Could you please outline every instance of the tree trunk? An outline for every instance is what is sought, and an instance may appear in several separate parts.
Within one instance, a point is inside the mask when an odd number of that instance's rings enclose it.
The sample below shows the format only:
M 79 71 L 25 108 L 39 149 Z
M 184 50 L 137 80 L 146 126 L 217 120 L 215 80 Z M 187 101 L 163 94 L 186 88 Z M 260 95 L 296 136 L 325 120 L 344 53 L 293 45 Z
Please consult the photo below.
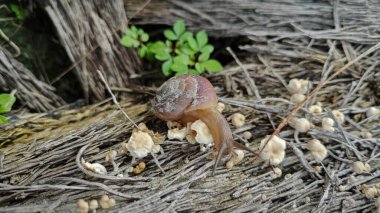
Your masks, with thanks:
M 128 21 L 125 13 L 123 1 L 121 0 L 110 1 L 86 0 L 75 1 L 65 0 L 49 0 L 45 8 L 55 27 L 59 38 L 62 45 L 65 49 L 71 61 L 75 66 L 74 70 L 79 77 L 84 95 L 87 101 L 91 101 L 102 100 L 105 96 L 105 87 L 98 75 L 97 70 L 102 71 L 105 75 L 106 79 L 111 86 L 116 87 L 127 87 L 131 81 L 130 76 L 135 75 L 140 70 L 141 62 L 133 50 L 122 47 L 119 41 L 121 33 L 126 29 Z
M 7 50 L 0 46 L 0 89 L 4 91 L 10 91 L 17 88 L 16 98 L 22 105 L 26 105 L 30 109 L 43 112 L 55 109 L 56 107 L 60 106 L 65 103 L 59 96 L 54 93 L 55 88 L 37 79 L 32 72 L 28 70 L 25 66 L 12 57 L 12 56 Z
M 205 29 L 212 35 L 219 37 L 229 37 L 241 35 L 246 36 L 271 36 L 283 38 L 291 38 L 305 36 L 321 39 L 335 39 L 348 41 L 356 43 L 362 43 L 372 44 L 380 42 L 380 36 L 378 31 L 380 19 L 380 1 L 355 1 L 347 0 L 333 1 L 293 0 L 289 1 L 275 0 L 266 1 L 262 0 L 210 0 L 206 1 L 200 0 L 189 1 L 183 0 L 171 0 L 167 1 L 153 0 L 141 11 L 146 1 L 134 0 L 125 0 L 127 14 L 134 14 L 140 10 L 134 18 L 134 24 L 166 24 L 170 25 L 177 19 L 184 19 L 189 27 L 193 29 Z

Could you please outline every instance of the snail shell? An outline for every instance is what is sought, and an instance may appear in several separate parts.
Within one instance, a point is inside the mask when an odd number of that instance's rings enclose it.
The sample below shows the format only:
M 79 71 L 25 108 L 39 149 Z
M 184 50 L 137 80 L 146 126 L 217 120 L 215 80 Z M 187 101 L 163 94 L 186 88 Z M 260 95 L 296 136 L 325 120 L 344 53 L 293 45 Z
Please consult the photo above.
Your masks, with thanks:
M 172 77 L 161 86 L 158 91 L 152 103 L 154 111 L 157 117 L 164 120 L 178 120 L 182 118 L 185 114 L 195 110 L 206 109 L 211 107 L 215 108 L 217 104 L 218 99 L 214 89 L 211 83 L 205 78 L 200 76 L 192 75 L 179 75 L 181 76 Z

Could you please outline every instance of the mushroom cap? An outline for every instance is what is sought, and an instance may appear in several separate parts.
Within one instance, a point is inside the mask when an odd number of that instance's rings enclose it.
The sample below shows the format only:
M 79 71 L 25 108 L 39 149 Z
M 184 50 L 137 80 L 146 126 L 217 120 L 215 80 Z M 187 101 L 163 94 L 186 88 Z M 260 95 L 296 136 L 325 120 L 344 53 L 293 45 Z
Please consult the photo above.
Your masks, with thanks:
M 135 131 L 137 132 L 133 132 L 127 144 L 127 148 L 131 155 L 138 158 L 143 158 L 145 157 L 152 151 L 154 143 L 152 138 L 148 133 L 140 131 Z
M 155 115 L 161 119 L 169 121 L 173 121 L 178 120 L 187 112 L 188 112 L 200 109 L 206 109 L 210 107 L 216 107 L 218 98 L 212 85 L 206 78 L 200 76 L 192 75 L 179 75 L 171 78 L 162 85 L 157 92 L 155 97 L 152 102 L 153 108 Z
M 191 129 L 195 131 L 196 133 L 195 137 L 195 141 L 201 144 L 205 144 L 207 145 L 213 143 L 214 140 L 212 135 L 207 126 L 203 121 L 199 120 L 197 120 L 191 124 Z

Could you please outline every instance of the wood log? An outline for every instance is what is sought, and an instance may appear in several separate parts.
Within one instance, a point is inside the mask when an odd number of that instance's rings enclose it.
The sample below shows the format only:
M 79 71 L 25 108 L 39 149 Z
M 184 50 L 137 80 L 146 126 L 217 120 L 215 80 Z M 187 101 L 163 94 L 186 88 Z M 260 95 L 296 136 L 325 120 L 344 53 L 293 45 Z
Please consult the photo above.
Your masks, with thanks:
M 97 72 L 98 69 L 103 72 L 110 86 L 117 87 L 127 87 L 130 82 L 130 76 L 135 75 L 140 68 L 141 63 L 134 50 L 125 48 L 120 43 L 120 34 L 127 28 L 127 18 L 122 0 L 111 1 L 85 0 L 78 1 L 62 0 L 51 0 L 46 3 L 45 9 L 52 21 L 62 45 L 65 49 L 73 65 L 76 65 L 74 69 L 80 80 L 86 101 L 91 101 L 102 100 L 105 96 L 106 92 L 104 84 L 101 82 Z
M 152 0 L 144 8 L 145 1 L 133 0 L 125 0 L 127 14 L 134 14 L 141 9 L 133 19 L 134 24 L 165 24 L 170 25 L 176 20 L 180 18 L 186 20 L 186 24 L 192 29 L 206 29 L 211 35 L 219 37 L 246 36 L 267 36 L 285 38 L 295 38 L 305 36 L 318 39 L 334 39 L 347 41 L 364 44 L 372 44 L 380 42 L 379 26 L 380 20 L 380 1 L 355 1 L 347 0 L 333 1 L 293 0 L 237 0 L 207 0 L 209 1 L 197 0 L 190 1 L 182 0 L 172 0 L 168 1 Z
M 64 104 L 64 102 L 59 96 L 54 93 L 55 89 L 51 86 L 37 79 L 31 71 L 27 69 L 24 65 L 13 58 L 9 51 L 4 48 L 0 46 L 0 90 L 9 92 L 14 89 L 17 89 L 16 96 L 18 101 L 23 105 L 27 106 L 29 109 L 37 111 L 44 112 L 55 109 L 55 108 Z

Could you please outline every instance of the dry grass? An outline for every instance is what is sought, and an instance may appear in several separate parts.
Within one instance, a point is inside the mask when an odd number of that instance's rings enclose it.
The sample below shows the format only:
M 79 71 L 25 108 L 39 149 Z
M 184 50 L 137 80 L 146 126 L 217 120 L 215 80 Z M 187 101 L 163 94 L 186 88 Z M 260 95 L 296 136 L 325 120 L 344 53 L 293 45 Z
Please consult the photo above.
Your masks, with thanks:
M 289 0 L 282 4 L 294 10 L 277 11 L 278 17 L 272 14 L 276 8 L 272 8 L 265 4 L 255 4 L 239 17 L 232 11 L 236 18 L 225 20 L 224 11 L 208 16 L 207 4 L 203 7 L 180 7 L 178 1 L 169 2 L 175 5 L 168 17 L 183 17 L 190 20 L 190 26 L 198 26 L 199 17 L 213 33 L 223 30 L 233 24 L 237 27 L 229 31 L 230 35 L 250 35 L 252 44 L 241 46 L 239 50 L 228 49 L 236 61 L 227 65 L 223 72 L 207 76 L 216 88 L 220 101 L 228 105 L 223 115 L 228 116 L 238 111 L 246 115 L 246 125 L 233 131 L 236 138 L 256 148 L 262 138 L 273 133 L 279 126 L 278 135 L 287 141 L 286 157 L 279 167 L 283 170 L 281 178 L 274 175 L 273 168 L 248 153 L 242 162 L 228 171 L 224 165 L 219 166 L 215 176 L 211 176 L 212 161 L 210 156 L 213 150 L 201 152 L 198 146 L 182 141 L 165 140 L 162 144 L 163 152 L 158 154 L 157 158 L 165 173 L 161 172 L 151 156 L 140 160 L 146 164 L 146 169 L 139 174 L 120 177 L 116 174 L 126 174 L 131 165 L 132 157 L 118 153 L 115 163 L 105 162 L 105 154 L 111 150 L 117 150 L 129 139 L 133 126 L 110 100 L 80 109 L 67 107 L 44 114 L 21 114 L 8 125 L 0 128 L 0 164 L 0 208 L 1 212 L 75 212 L 77 199 L 98 199 L 105 193 L 116 200 L 116 205 L 110 212 L 288 212 L 370 212 L 375 209 L 373 199 L 367 199 L 363 192 L 367 186 L 379 189 L 380 135 L 380 116 L 367 117 L 366 112 L 370 106 L 380 106 L 380 75 L 379 71 L 380 52 L 377 48 L 379 39 L 372 27 L 366 32 L 361 32 L 359 25 L 374 26 L 371 14 L 355 8 L 360 6 L 340 1 L 341 6 L 315 3 L 316 7 L 325 8 L 325 16 L 315 16 L 313 4 L 305 4 L 306 10 L 297 10 Z M 153 92 L 154 88 L 141 87 L 116 90 L 141 94 L 122 101 L 120 105 L 136 123 L 146 123 L 149 128 L 163 135 L 167 132 L 165 123 L 155 118 L 150 111 L 149 97 L 143 94 Z M 308 79 L 312 85 L 304 104 L 297 106 L 289 101 L 290 95 L 285 85 L 293 78 Z M 312 16 L 315 29 L 321 30 L 331 27 L 336 28 L 320 32 L 303 30 L 309 22 L 303 22 L 300 26 L 285 20 L 276 28 L 276 24 L 289 11 L 302 13 L 298 18 L 310 20 Z M 307 133 L 298 133 L 283 123 L 289 115 L 306 118 L 315 125 Z M 336 132 L 327 132 L 320 127 L 322 118 L 331 116 L 331 111 L 336 109 L 344 113 L 346 122 L 335 126 Z M 321 162 L 316 161 L 307 149 L 307 142 L 313 138 L 321 140 L 328 150 L 328 157 Z M 145 19 L 153 14 L 149 7 L 161 5 L 154 1 L 135 19 L 140 23 L 167 23 L 166 17 Z M 109 173 L 105 175 L 94 174 L 84 169 L 80 161 L 82 157 L 88 162 L 97 162 L 105 165 Z M 371 171 L 361 174 L 353 173 L 351 163 L 361 161 L 371 165 Z M 307 108 L 319 102 L 325 110 L 319 115 L 312 115 Z M 268 22 L 263 23 L 249 16 L 271 16 Z M 253 139 L 246 141 L 241 137 L 246 130 L 253 134 Z M 98 84 L 92 83 L 93 92 L 101 95 L 104 91 L 98 91 Z M 267 32 L 251 30 L 259 26 L 266 29 L 272 26 Z M 250 24 L 238 25 L 239 21 L 250 20 Z M 372 138 L 362 136 L 366 132 L 371 132 Z M 235 7 L 238 12 L 245 1 Z M 355 181 L 349 181 L 351 175 L 356 177 Z M 294 28 L 301 32 L 293 32 Z
M 128 140 L 132 126 L 114 105 L 104 103 L 79 109 L 63 109 L 50 114 L 26 114 L 1 133 L 2 143 L 14 143 L 3 149 L 5 157 L 1 171 L 1 197 L 0 202 L 4 212 L 24 212 L 27 205 L 27 212 L 36 212 L 48 209 L 52 211 L 75 211 L 76 200 L 98 198 L 105 193 L 116 199 L 117 205 L 112 211 L 156 212 L 165 210 L 182 211 L 221 211 L 232 212 L 253 211 L 257 212 L 308 211 L 346 212 L 369 211 L 375 206 L 360 190 L 363 185 L 374 186 L 379 182 L 378 164 L 379 160 L 379 118 L 366 118 L 365 113 L 368 108 L 379 104 L 379 98 L 372 87 L 378 75 L 376 63 L 379 59 L 378 51 L 365 57 L 346 69 L 334 79 L 328 81 L 294 116 L 307 118 L 316 126 L 306 133 L 297 133 L 287 126 L 278 134 L 288 142 L 286 157 L 281 166 L 283 176 L 277 179 L 271 168 L 249 153 L 242 163 L 230 170 L 220 165 L 214 178 L 210 175 L 213 162 L 210 158 L 211 150 L 202 153 L 197 146 L 177 141 L 165 141 L 162 145 L 164 152 L 158 155 L 158 159 L 166 174 L 161 173 L 150 156 L 142 160 L 148 167 L 140 174 L 121 178 L 114 175 L 126 172 L 131 162 L 131 157 L 119 154 L 115 163 L 119 164 L 117 172 L 103 176 L 84 171 L 79 162 L 81 155 L 86 161 L 103 163 L 110 172 L 114 167 L 103 159 L 108 150 L 119 150 L 120 145 Z M 288 101 L 290 96 L 284 85 L 292 78 L 305 78 L 312 82 L 313 88 L 348 63 L 347 54 L 338 42 L 316 40 L 298 39 L 294 40 L 283 40 L 273 47 L 274 54 L 255 54 L 246 57 L 243 64 L 246 73 L 233 63 L 224 72 L 208 77 L 216 87 L 222 102 L 227 104 L 226 117 L 235 112 L 241 112 L 247 116 L 246 126 L 234 130 L 236 138 L 241 138 L 244 131 L 252 132 L 255 139 L 248 141 L 254 148 L 264 136 L 271 134 L 279 123 L 296 106 Z M 153 130 L 165 134 L 164 123 L 154 118 L 149 111 L 148 99 L 141 99 L 141 104 L 122 101 L 122 107 L 137 123 L 144 122 Z M 345 114 L 346 120 L 335 132 L 327 132 L 320 128 L 321 118 L 329 116 L 329 110 L 338 109 Z M 319 138 L 329 150 L 329 156 L 322 162 L 316 162 L 305 147 L 310 138 Z M 372 168 L 371 172 L 362 174 L 352 174 L 351 163 L 358 160 L 369 163 Z M 315 116 L 308 112 L 308 106 L 321 102 L 325 110 L 321 115 Z M 352 54 L 359 55 L 370 47 L 360 45 L 352 45 Z M 363 138 L 361 132 L 370 131 L 374 138 Z M 348 182 L 349 175 L 356 175 L 356 182 Z M 286 54 L 281 55 L 283 46 L 287 46 Z M 339 186 L 345 186 L 346 191 L 339 191 Z M 254 79 L 255 88 L 249 78 Z M 244 49 L 254 51 L 245 45 Z M 316 174 L 316 167 L 322 170 Z M 298 54 L 297 58 L 288 56 Z

